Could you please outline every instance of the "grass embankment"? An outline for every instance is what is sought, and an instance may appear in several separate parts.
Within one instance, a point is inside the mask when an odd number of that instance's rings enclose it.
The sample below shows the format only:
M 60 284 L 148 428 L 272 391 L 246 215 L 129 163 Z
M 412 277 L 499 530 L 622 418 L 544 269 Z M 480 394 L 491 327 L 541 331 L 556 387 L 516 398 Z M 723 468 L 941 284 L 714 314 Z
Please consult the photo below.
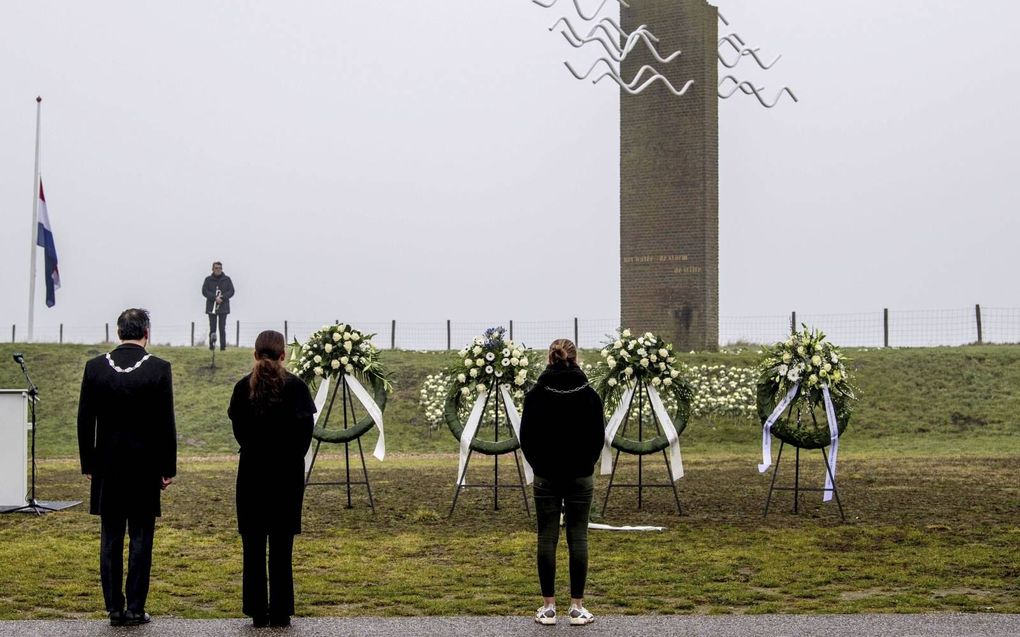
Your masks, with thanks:
M 1020 346 L 983 346 L 979 347 L 850 351 L 861 393 L 843 449 L 847 452 L 1002 454 L 1018 451 L 1020 396 Z M 217 353 L 217 369 L 210 369 L 210 351 L 196 348 L 153 348 L 152 352 L 173 362 L 180 455 L 210 455 L 236 452 L 226 411 L 232 385 L 250 369 L 251 351 L 231 349 Z M 60 345 L 1 345 L 0 360 L 9 360 L 12 351 L 24 351 L 40 393 L 38 444 L 41 457 L 73 457 L 77 454 L 75 427 L 76 407 L 84 361 L 106 350 L 100 346 Z M 387 448 L 392 452 L 456 452 L 456 443 L 445 429 L 430 433 L 417 405 L 421 379 L 457 360 L 452 353 L 382 352 L 383 361 L 392 373 L 395 392 L 386 407 Z M 761 429 L 754 421 L 696 419 L 683 435 L 685 449 L 692 453 L 754 453 Z M 756 355 L 752 348 L 738 354 L 726 353 L 682 355 L 681 360 L 690 364 L 753 365 Z M 0 387 L 20 387 L 25 384 L 16 365 L 0 365 Z M 374 444 L 374 430 L 365 437 L 369 445 Z M 588 359 L 594 362 L 596 353 L 587 351 Z
M 840 525 L 835 503 L 821 505 L 819 493 L 803 495 L 800 516 L 790 514 L 792 494 L 777 493 L 767 521 L 761 517 L 769 476 L 758 475 L 760 428 L 753 422 L 695 420 L 683 435 L 686 476 L 678 483 L 685 515 L 676 518 L 669 490 L 651 489 L 638 511 L 634 490 L 613 490 L 605 522 L 666 525 L 665 533 L 633 534 L 592 532 L 589 598 L 596 613 L 798 613 L 970 611 L 1020 612 L 1020 438 L 1017 424 L 1020 346 L 852 352 L 863 397 L 841 446 L 838 480 L 849 524 Z M 304 532 L 295 549 L 299 615 L 430 614 L 527 614 L 537 601 L 532 527 L 518 492 L 502 492 L 500 511 L 493 511 L 491 491 L 465 491 L 451 520 L 447 520 L 456 468 L 455 442 L 445 429 L 429 434 L 416 408 L 419 379 L 453 359 L 445 353 L 384 352 L 397 391 L 386 410 L 388 458 L 383 464 L 367 457 L 378 512 L 369 512 L 363 491 L 356 491 L 353 510 L 335 486 L 308 489 Z M 191 617 L 240 616 L 240 545 L 233 524 L 234 445 L 224 410 L 232 383 L 248 370 L 248 351 L 218 353 L 219 369 L 208 370 L 208 350 L 154 348 L 174 364 L 181 456 L 179 482 L 167 493 L 157 535 L 150 612 Z M 98 524 L 81 507 L 45 517 L 0 516 L 0 618 L 102 616 L 97 572 Z M 86 499 L 87 486 L 77 469 L 74 418 L 82 365 L 98 347 L 37 345 L 23 347 L 44 396 L 40 406 L 41 496 L 48 499 Z M 755 351 L 683 356 L 690 363 L 750 365 Z M 822 467 L 817 451 L 804 455 L 801 479 L 806 486 L 821 487 Z M 661 481 L 666 473 L 661 458 L 650 457 L 645 466 L 646 480 Z M 492 478 L 492 460 L 473 461 L 472 483 Z M 0 366 L 0 386 L 21 387 L 15 366 Z M 515 481 L 512 460 L 500 460 L 501 481 Z M 636 463 L 627 459 L 620 479 L 633 483 Z M 785 453 L 780 483 L 792 481 L 790 459 Z M 337 473 L 340 464 L 335 454 L 320 468 Z M 566 561 L 561 554 L 559 582 L 565 593 Z M 600 505 L 606 480 L 599 477 L 595 494 Z M 13 347 L 2 346 L 0 356 L 9 357 Z

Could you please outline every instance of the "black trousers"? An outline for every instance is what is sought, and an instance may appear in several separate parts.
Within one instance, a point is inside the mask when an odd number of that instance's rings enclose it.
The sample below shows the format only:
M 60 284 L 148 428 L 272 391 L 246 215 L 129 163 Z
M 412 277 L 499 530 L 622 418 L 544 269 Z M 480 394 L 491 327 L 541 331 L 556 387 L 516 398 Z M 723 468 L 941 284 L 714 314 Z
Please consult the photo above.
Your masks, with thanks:
M 255 618 L 268 616 L 275 619 L 285 619 L 294 614 L 294 592 L 292 566 L 292 554 L 294 535 L 287 533 L 242 534 L 243 555 L 242 610 L 245 615 Z M 268 559 L 268 598 L 267 595 L 267 560 L 266 555 L 267 539 L 269 548 Z
M 220 349 L 225 351 L 226 345 L 226 322 L 228 314 L 208 314 L 209 322 L 210 346 L 211 350 L 213 347 L 213 340 L 218 324 L 219 340 Z
M 107 612 L 125 610 L 125 594 L 123 590 L 123 556 L 125 527 L 129 536 L 128 567 L 126 586 L 126 608 L 136 613 L 144 612 L 149 586 L 155 521 L 155 516 L 145 516 L 101 515 L 100 561 L 100 575 Z
M 588 567 L 588 525 L 593 494 L 593 476 L 573 479 L 550 480 L 536 475 L 533 483 L 537 524 L 537 564 L 542 597 L 555 597 L 556 554 L 559 536 L 561 509 L 564 513 L 569 559 L 570 591 L 571 598 L 583 599 Z

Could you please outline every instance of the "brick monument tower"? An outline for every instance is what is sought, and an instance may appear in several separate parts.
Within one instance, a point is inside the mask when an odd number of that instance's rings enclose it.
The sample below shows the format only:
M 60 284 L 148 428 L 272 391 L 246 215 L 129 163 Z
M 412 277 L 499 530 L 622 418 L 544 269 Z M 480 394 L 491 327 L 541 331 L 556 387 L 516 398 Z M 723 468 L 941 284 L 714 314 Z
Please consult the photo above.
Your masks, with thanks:
M 683 54 L 668 64 L 658 63 L 641 43 L 621 63 L 621 77 L 632 79 L 645 64 L 650 65 L 679 89 L 689 80 L 695 81 L 683 96 L 674 95 L 659 81 L 635 96 L 620 90 L 621 325 L 637 332 L 652 331 L 673 342 L 680 351 L 717 349 L 719 329 L 718 304 L 718 10 L 704 0 L 642 0 L 620 8 L 622 28 L 629 33 L 644 23 L 659 39 L 657 48 L 664 57 L 679 49 Z

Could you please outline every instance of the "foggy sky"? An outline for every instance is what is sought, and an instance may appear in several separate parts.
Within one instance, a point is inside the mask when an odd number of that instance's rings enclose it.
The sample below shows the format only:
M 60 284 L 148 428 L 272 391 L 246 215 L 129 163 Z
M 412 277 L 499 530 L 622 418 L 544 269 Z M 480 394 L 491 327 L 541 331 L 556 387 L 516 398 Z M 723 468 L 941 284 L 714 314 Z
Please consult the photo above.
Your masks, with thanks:
M 564 59 L 586 67 L 599 51 L 576 51 L 547 29 L 559 15 L 574 14 L 567 0 L 548 11 L 526 0 L 229 1 L 123 2 L 7 2 L 0 9 L 0 201 L 0 327 L 26 323 L 36 94 L 43 97 L 41 169 L 63 278 L 55 309 L 45 309 L 42 279 L 37 281 L 36 336 L 55 325 L 100 326 L 131 305 L 149 308 L 157 325 L 203 321 L 200 285 L 212 260 L 221 260 L 237 286 L 231 320 L 384 320 L 616 318 L 619 314 L 619 93 L 608 83 L 577 82 L 562 66 Z M 783 59 L 766 74 L 742 62 L 737 71 L 772 90 L 789 84 L 802 101 L 767 110 L 741 94 L 720 104 L 720 314 L 749 315 L 969 307 L 1017 307 L 1017 268 L 1020 65 L 1005 26 L 1020 24 L 1019 3 L 908 0 L 841 3 L 812 0 L 719 0 L 720 8 L 744 39 Z

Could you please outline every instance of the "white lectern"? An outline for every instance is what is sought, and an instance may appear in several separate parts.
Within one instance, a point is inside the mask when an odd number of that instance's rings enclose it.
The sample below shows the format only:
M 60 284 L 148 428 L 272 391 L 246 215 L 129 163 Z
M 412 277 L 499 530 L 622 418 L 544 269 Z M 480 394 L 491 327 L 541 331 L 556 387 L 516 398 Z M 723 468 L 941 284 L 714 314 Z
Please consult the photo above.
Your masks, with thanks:
M 27 479 L 27 437 L 30 427 L 28 419 L 28 397 L 27 390 L 15 389 L 0 389 L 0 508 L 13 508 L 25 505 L 28 490 Z

